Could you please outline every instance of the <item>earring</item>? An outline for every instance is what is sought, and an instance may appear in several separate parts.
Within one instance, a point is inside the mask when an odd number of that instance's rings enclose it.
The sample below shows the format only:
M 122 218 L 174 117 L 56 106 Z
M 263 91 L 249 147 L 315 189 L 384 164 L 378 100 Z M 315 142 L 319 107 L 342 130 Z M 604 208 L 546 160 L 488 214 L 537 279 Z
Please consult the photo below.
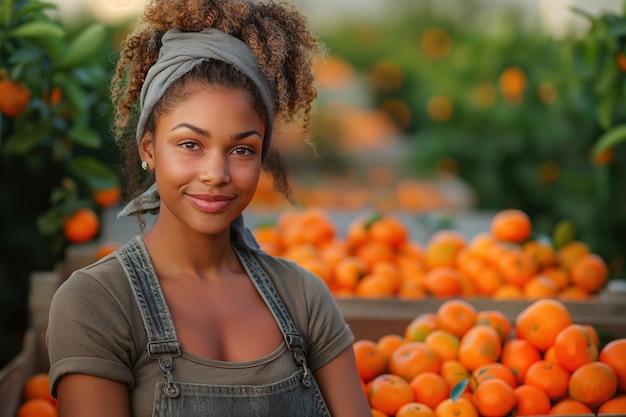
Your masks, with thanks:
M 141 164 L 141 168 L 145 171 L 149 170 L 148 169 L 148 163 L 146 161 L 142 161 Z

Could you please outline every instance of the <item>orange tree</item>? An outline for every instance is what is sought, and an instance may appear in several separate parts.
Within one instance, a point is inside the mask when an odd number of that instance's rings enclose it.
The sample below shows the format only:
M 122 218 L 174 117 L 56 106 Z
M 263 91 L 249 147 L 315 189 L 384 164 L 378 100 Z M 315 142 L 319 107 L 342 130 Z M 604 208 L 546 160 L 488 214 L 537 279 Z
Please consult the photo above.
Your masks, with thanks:
M 459 13 L 443 15 L 431 12 L 426 2 L 418 8 L 410 2 L 402 2 L 402 12 L 380 20 L 347 24 L 323 34 L 332 52 L 352 62 L 365 76 L 374 103 L 395 118 L 402 116 L 407 158 L 403 166 L 406 175 L 430 176 L 442 170 L 457 175 L 473 187 L 477 198 L 477 208 L 495 211 L 511 207 L 522 209 L 532 217 L 533 230 L 560 245 L 574 238 L 582 239 L 611 264 L 615 275 L 619 274 L 626 258 L 626 194 L 622 191 L 626 180 L 626 146 L 621 143 L 626 137 L 626 121 L 624 55 L 626 18 L 609 13 L 597 17 L 586 15 L 590 25 L 583 34 L 570 33 L 559 39 L 527 24 L 515 8 L 491 15 L 486 10 L 459 3 Z
M 91 209 L 97 214 L 100 208 L 93 199 L 94 191 L 117 188 L 118 179 L 110 164 L 116 157 L 110 150 L 108 83 L 112 68 L 115 49 L 111 40 L 117 29 L 94 22 L 70 25 L 52 18 L 50 12 L 55 6 L 45 2 L 18 0 L 3 0 L 0 4 L 0 286 L 0 314 L 3 324 L 0 328 L 0 360 L 10 357 L 21 344 L 21 335 L 26 322 L 26 301 L 29 274 L 35 270 L 50 270 L 64 257 L 69 241 L 63 231 L 63 223 L 81 209 Z

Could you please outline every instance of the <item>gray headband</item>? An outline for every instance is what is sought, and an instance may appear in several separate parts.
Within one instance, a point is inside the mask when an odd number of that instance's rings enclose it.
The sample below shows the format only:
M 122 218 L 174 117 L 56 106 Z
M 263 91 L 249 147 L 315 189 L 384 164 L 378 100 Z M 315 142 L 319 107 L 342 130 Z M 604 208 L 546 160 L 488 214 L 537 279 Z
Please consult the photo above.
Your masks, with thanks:
M 266 107 L 268 122 L 266 129 L 264 141 L 264 149 L 271 137 L 271 131 L 273 120 L 273 102 L 271 90 L 268 81 L 259 70 L 256 59 L 249 47 L 241 40 L 214 28 L 209 28 L 199 32 L 183 32 L 173 29 L 166 32 L 162 38 L 162 44 L 157 62 L 148 70 L 140 95 L 140 115 L 137 127 L 136 138 L 138 146 L 143 136 L 147 121 L 155 106 L 170 86 L 177 80 L 189 72 L 200 63 L 215 59 L 231 64 L 249 78 L 255 84 L 259 91 Z M 119 213 L 118 217 L 140 214 L 142 212 L 159 210 L 160 200 L 155 183 L 148 190 L 133 200 Z

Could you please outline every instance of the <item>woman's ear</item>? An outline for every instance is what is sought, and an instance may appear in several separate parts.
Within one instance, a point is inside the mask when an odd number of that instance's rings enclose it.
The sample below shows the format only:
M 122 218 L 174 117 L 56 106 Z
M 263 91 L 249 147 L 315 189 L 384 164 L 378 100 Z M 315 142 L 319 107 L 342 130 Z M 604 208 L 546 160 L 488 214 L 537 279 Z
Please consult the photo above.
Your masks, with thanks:
M 154 152 L 154 143 L 153 136 L 150 132 L 145 132 L 140 142 L 139 147 L 139 155 L 142 162 L 146 162 L 150 168 L 154 168 L 154 161 L 155 157 Z

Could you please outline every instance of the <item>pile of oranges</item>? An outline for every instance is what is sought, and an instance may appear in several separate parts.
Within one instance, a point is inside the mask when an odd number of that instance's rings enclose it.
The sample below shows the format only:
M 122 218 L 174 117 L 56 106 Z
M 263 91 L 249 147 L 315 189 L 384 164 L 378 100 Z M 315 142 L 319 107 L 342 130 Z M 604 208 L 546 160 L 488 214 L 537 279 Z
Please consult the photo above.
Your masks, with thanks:
M 559 299 L 543 299 L 532 302 L 511 321 L 502 313 L 496 310 L 478 311 L 464 299 L 445 300 L 435 312 L 421 314 L 408 324 L 403 335 L 387 334 L 376 341 L 363 339 L 356 340 L 353 345 L 359 374 L 374 417 L 488 417 L 544 415 L 593 415 L 626 413 L 626 338 L 616 339 L 602 345 L 593 326 L 574 323 L 569 311 Z
M 603 288 L 610 276 L 606 262 L 583 241 L 572 240 L 557 249 L 551 242 L 531 238 L 532 229 L 531 220 L 522 210 L 510 209 L 498 212 L 491 219 L 490 229 L 469 238 L 455 230 L 441 230 L 435 233 L 424 243 L 411 241 L 409 226 L 393 215 L 377 215 L 357 217 L 351 221 L 344 236 L 339 236 L 334 223 L 327 212 L 316 207 L 299 211 L 284 211 L 274 225 L 260 226 L 253 231 L 260 245 L 271 254 L 289 259 L 308 269 L 325 281 L 336 296 L 356 296 L 366 298 L 395 297 L 405 299 L 421 299 L 427 297 L 486 297 L 494 300 L 555 298 L 563 300 L 590 300 Z
M 28 378 L 23 387 L 22 392 L 22 402 L 18 409 L 16 417 L 58 417 L 57 401 L 50 393 L 50 383 L 47 373 L 36 373 Z

